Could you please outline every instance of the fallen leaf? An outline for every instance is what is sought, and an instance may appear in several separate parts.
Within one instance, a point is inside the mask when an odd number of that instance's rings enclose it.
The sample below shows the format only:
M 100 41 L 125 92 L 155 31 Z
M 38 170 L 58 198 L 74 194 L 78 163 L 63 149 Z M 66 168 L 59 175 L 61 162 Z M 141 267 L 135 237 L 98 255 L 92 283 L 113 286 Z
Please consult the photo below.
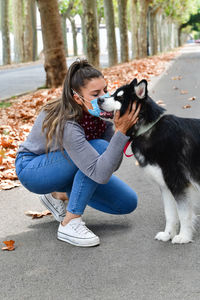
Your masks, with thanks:
M 161 100 L 159 100 L 155 102 L 157 103 L 157 104 L 161 106 L 166 106 L 166 104 Z
M 191 108 L 191 105 L 187 104 L 188 105 L 184 105 L 182 108 L 184 109 L 189 108 Z
M 181 80 L 182 78 L 182 76 L 176 76 L 171 78 L 173 80 Z
M 29 211 L 25 212 L 25 215 L 30 216 L 33 218 L 31 219 L 42 218 L 44 216 L 51 215 L 51 212 L 48 210 L 46 210 L 41 212 L 33 211 Z
M 6 246 L 7 247 L 3 247 L 2 250 L 6 250 L 11 251 L 15 250 L 15 246 L 14 245 L 15 241 L 11 240 L 7 241 L 3 241 L 3 242 Z
M 196 100 L 196 97 L 194 96 L 190 98 L 188 98 L 189 101 L 193 101 Z
M 183 94 L 188 94 L 188 91 L 186 90 L 182 90 L 181 89 L 180 94 L 185 95 Z

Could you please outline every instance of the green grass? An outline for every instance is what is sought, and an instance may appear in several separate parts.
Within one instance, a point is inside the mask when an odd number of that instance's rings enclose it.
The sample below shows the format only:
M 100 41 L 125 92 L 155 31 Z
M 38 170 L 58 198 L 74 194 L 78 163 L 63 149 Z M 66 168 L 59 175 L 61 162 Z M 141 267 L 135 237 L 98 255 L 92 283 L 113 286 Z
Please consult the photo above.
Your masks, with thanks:
M 0 102 L 0 108 L 6 108 L 12 105 L 12 103 L 8 102 Z

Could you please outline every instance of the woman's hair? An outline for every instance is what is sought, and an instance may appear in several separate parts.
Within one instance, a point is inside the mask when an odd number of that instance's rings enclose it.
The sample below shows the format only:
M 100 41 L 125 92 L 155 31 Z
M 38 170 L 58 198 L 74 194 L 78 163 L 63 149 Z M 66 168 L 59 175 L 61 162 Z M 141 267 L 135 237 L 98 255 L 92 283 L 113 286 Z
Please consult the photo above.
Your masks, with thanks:
M 43 109 L 46 113 L 46 116 L 43 123 L 42 130 L 46 135 L 46 151 L 48 151 L 55 135 L 55 141 L 59 146 L 63 152 L 63 136 L 64 128 L 66 121 L 70 120 L 74 120 L 78 121 L 82 116 L 82 107 L 74 100 L 73 95 L 73 90 L 80 94 L 81 88 L 85 86 L 88 82 L 94 78 L 103 77 L 102 73 L 96 69 L 84 59 L 78 59 L 70 65 L 64 81 L 62 97 L 56 100 L 51 101 L 44 106 Z

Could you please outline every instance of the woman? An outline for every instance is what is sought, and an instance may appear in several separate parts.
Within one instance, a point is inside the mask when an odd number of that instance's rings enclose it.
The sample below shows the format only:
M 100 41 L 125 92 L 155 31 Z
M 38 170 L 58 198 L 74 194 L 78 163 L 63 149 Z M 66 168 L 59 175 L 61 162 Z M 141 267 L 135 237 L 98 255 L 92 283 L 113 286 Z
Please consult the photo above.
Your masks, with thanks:
M 121 118 L 118 111 L 115 115 L 114 121 L 115 127 L 115 132 L 112 123 L 99 118 L 100 112 L 97 102 L 97 98 L 107 96 L 107 86 L 102 74 L 85 60 L 78 60 L 73 63 L 68 70 L 64 83 L 62 98 L 46 104 L 36 120 L 32 129 L 25 142 L 20 145 L 16 161 L 16 172 L 21 183 L 30 191 L 42 195 L 40 198 L 43 204 L 49 209 L 60 224 L 58 229 L 57 238 L 61 240 L 77 246 L 88 247 L 98 245 L 100 241 L 98 236 L 88 229 L 82 220 L 82 216 L 87 205 L 106 213 L 115 214 L 126 214 L 131 212 L 137 207 L 137 197 L 134 191 L 122 181 L 112 174 L 120 165 L 123 154 L 123 148 L 129 139 L 126 135 L 127 130 L 137 122 L 139 110 L 133 105 L 132 111 L 127 111 Z M 55 192 L 65 192 L 69 199 L 67 211 L 63 201 L 55 198 Z

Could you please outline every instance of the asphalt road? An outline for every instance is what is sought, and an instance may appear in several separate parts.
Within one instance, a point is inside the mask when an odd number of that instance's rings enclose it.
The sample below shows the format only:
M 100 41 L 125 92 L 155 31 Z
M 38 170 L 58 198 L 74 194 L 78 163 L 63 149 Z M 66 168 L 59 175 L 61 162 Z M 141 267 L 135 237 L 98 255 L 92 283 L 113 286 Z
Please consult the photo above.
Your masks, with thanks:
M 44 68 L 43 64 L 39 63 L 32 63 L 34 64 L 29 64 L 15 68 L 0 68 L 0 101 L 6 99 L 32 91 L 36 90 L 36 89 L 45 85 L 46 74 Z M 108 67 L 108 60 L 107 55 L 100 55 L 100 63 L 101 67 Z M 71 58 L 67 58 L 67 65 L 69 66 L 77 57 L 73 57 Z
M 137 210 L 130 215 L 114 216 L 102 213 L 89 208 L 85 212 L 84 217 L 86 224 L 101 238 L 101 246 L 85 249 L 72 246 L 57 240 L 56 235 L 58 224 L 51 216 L 36 220 L 25 216 L 24 212 L 28 210 L 39 210 L 43 209 L 37 196 L 27 191 L 22 187 L 0 192 L 1 209 L 0 214 L 0 241 L 15 239 L 16 249 L 12 252 L 6 252 L 0 251 L 0 299 L 6 300 L 17 299 L 35 299 L 100 300 L 196 300 L 200 299 L 200 258 L 199 254 L 200 244 L 200 229 L 196 231 L 194 243 L 183 245 L 174 245 L 169 242 L 165 243 L 154 240 L 156 233 L 164 228 L 164 213 L 159 189 L 135 164 L 134 158 L 124 158 L 122 165 L 116 174 L 138 192 L 139 202 Z M 195 117 L 200 117 L 200 46 L 187 46 L 160 79 L 155 82 L 150 94 L 155 101 L 161 100 L 165 102 L 167 110 L 180 116 Z M 183 76 L 181 80 L 172 80 L 171 77 Z M 189 101 L 188 97 L 196 96 L 196 101 Z M 181 108 L 186 104 L 190 104 L 191 108 L 185 109 Z M 180 94 L 181 90 L 188 91 L 188 94 Z

